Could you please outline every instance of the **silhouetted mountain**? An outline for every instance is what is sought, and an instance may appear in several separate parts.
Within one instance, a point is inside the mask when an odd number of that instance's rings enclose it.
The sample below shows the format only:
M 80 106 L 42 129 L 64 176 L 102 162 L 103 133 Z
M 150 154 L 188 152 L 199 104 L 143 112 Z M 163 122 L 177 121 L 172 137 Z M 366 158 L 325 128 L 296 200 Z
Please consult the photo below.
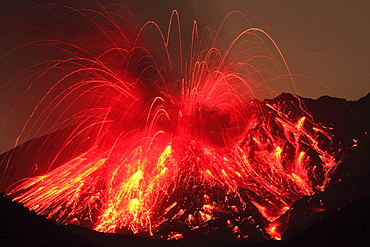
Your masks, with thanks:
M 323 219 L 300 232 L 290 238 L 287 242 L 290 246 L 368 246 L 370 241 L 370 198 L 368 195 L 366 198 L 360 199 L 350 203 L 334 213 L 331 214 L 326 217 L 320 216 Z
M 0 184 L 0 191 L 4 191 L 15 182 L 26 177 L 32 177 L 44 174 L 48 171 L 52 170 L 69 160 L 86 151 L 95 141 L 95 136 L 90 133 L 75 134 L 76 130 L 75 126 L 71 126 L 40 137 L 28 141 L 0 155 L 0 175 L 1 179 Z M 68 144 L 67 140 L 71 139 L 74 135 L 73 142 Z M 79 129 L 83 129 L 83 126 L 79 126 Z M 22 169 L 19 168 L 21 164 Z
M 18 203 L 3 195 L 0 196 L 1 246 L 173 246 L 366 246 L 370 239 L 370 139 L 368 134 L 370 130 L 370 94 L 356 101 L 352 101 L 324 96 L 316 100 L 303 98 L 285 93 L 274 99 L 264 101 L 270 104 L 284 104 L 287 109 L 299 109 L 310 114 L 316 122 L 332 129 L 332 139 L 326 143 L 327 148 L 335 150 L 340 147 L 340 155 L 342 160 L 326 191 L 313 196 L 307 196 L 296 202 L 280 219 L 291 222 L 283 236 L 283 241 L 272 241 L 264 240 L 263 234 L 258 231 L 250 238 L 243 240 L 237 240 L 226 227 L 222 226 L 208 235 L 196 236 L 190 239 L 167 241 L 152 240 L 129 235 L 99 233 L 85 228 L 70 225 L 66 226 L 60 226 L 28 210 Z M 52 161 L 61 140 L 68 137 L 69 130 L 65 129 L 30 141 L 0 156 L 1 166 L 0 174 L 4 173 L 4 163 L 9 167 L 16 167 L 17 163 L 30 164 L 35 162 L 34 148 L 44 144 L 43 159 L 38 158 L 37 162 L 42 168 Z M 63 156 L 53 163 L 56 166 L 84 151 L 93 142 L 94 138 L 82 138 L 78 149 L 66 148 Z M 7 178 L 0 189 L 4 190 L 16 178 Z M 24 171 L 24 176 L 29 175 L 32 169 Z M 44 171 L 40 168 L 34 175 L 40 174 Z
M 369 232 L 370 226 L 370 196 L 357 200 L 345 206 L 340 210 L 325 217 L 320 221 L 299 232 L 288 240 L 280 241 L 263 241 L 252 243 L 242 240 L 230 239 L 230 232 L 218 232 L 217 235 L 206 236 L 197 239 L 164 241 L 147 239 L 136 236 L 129 236 L 118 234 L 108 234 L 96 232 L 85 228 L 71 225 L 65 226 L 57 225 L 41 216 L 35 214 L 16 202 L 13 202 L 3 194 L 0 195 L 1 242 L 1 246 L 59 246 L 63 247 L 74 246 L 87 246 L 91 247 L 106 246 L 206 246 L 272 246 L 366 246 L 370 240 L 370 236 Z

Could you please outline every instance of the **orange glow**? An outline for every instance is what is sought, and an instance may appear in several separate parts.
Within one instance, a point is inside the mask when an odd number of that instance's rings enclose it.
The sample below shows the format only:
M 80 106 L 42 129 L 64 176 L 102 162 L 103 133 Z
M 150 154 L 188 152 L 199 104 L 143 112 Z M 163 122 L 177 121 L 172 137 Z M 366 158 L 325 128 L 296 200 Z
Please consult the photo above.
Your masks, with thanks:
M 183 236 L 181 233 L 171 233 L 171 234 L 168 238 L 167 240 L 172 240 L 173 239 L 178 240 L 184 237 Z
M 273 239 L 280 239 L 285 226 L 275 222 L 302 197 L 320 193 L 326 189 L 338 165 L 337 150 L 327 150 L 325 143 L 331 139 L 329 130 L 317 123 L 299 104 L 290 106 L 284 102 L 254 101 L 259 91 L 267 90 L 266 81 L 294 84 L 282 52 L 269 35 L 261 29 L 251 28 L 236 32 L 224 23 L 236 16 L 241 24 L 248 22 L 246 16 L 233 11 L 216 30 L 209 26 L 202 32 L 195 21 L 189 37 L 191 42 L 184 53 L 178 11 L 172 11 L 167 31 L 163 31 L 153 20 L 138 27 L 124 17 L 113 17 L 105 9 L 101 15 L 115 30 L 108 30 L 99 36 L 106 23 L 93 22 L 98 28 L 93 34 L 109 43 L 90 53 L 87 48 L 72 44 L 69 48 L 60 47 L 60 52 L 67 50 L 66 59 L 50 66 L 62 69 L 62 75 L 52 87 L 65 89 L 46 109 L 37 109 L 46 114 L 60 108 L 68 117 L 59 119 L 60 126 L 77 126 L 61 150 L 80 137 L 95 136 L 94 141 L 83 153 L 45 174 L 17 182 L 7 193 L 28 208 L 61 224 L 78 224 L 101 232 L 138 234 L 159 239 L 181 239 L 185 232 L 197 229 L 204 234 L 216 228 L 211 225 L 219 220 L 239 236 L 249 236 L 241 234 L 242 225 L 254 221 Z M 245 211 L 253 205 L 258 209 L 249 214 Z M 50 89 L 49 95 L 56 94 Z
M 299 130 L 301 130 L 303 125 L 306 118 L 307 117 L 301 117 L 298 121 L 296 125 L 296 128 Z
M 137 213 L 138 209 L 139 208 L 141 204 L 139 200 L 137 198 L 133 198 L 135 199 L 130 200 L 128 207 L 130 214 L 135 215 Z
M 267 229 L 266 227 L 266 232 L 270 235 L 272 239 L 278 240 L 282 240 L 281 239 L 282 234 L 279 231 L 278 233 L 278 229 L 279 225 L 277 224 L 271 224 Z
M 213 217 L 211 214 L 205 213 L 201 211 L 199 211 L 199 214 L 202 220 L 202 221 L 206 222 L 214 218 Z

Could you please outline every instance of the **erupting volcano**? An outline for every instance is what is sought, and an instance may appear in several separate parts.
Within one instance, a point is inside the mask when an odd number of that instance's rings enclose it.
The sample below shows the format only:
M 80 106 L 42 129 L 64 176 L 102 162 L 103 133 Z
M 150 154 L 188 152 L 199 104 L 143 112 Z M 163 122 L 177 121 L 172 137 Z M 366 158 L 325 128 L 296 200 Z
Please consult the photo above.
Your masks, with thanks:
M 86 25 L 86 31 L 72 38 L 56 34 L 57 38 L 27 43 L 5 56 L 41 56 L 42 61 L 18 73 L 12 80 L 28 81 L 33 86 L 46 81 L 51 85 L 32 112 L 24 127 L 21 135 L 62 130 L 69 133 L 59 140 L 55 157 L 45 164 L 35 163 L 27 169 L 33 172 L 27 175 L 20 175 L 22 164 L 9 168 L 4 161 L 2 187 L 12 185 L 6 190 L 7 194 L 30 209 L 60 224 L 74 224 L 103 232 L 136 234 L 157 239 L 178 239 L 197 234 L 208 234 L 222 225 L 238 238 L 247 238 L 256 228 L 270 239 L 280 240 L 290 223 L 289 218 L 281 216 L 290 211 L 293 204 L 305 196 L 312 196 L 325 191 L 347 151 L 338 142 L 333 144 L 333 129 L 317 121 L 306 108 L 299 96 L 293 101 L 256 100 L 270 91 L 268 85 L 272 82 L 295 86 L 282 53 L 272 38 L 262 29 L 247 27 L 249 18 L 238 12 L 231 12 L 220 24 L 200 29 L 197 22 L 193 23 L 189 44 L 184 44 L 178 11 L 173 11 L 165 32 L 152 20 L 140 26 L 130 12 L 122 8 L 119 16 L 106 7 L 98 11 L 90 9 L 75 9 L 59 5 L 66 13 L 61 18 L 69 18 L 72 12 L 78 27 Z M 236 23 L 243 23 L 244 30 L 238 30 Z M 70 157 L 62 163 L 56 162 L 64 156 Z M 42 145 L 35 155 L 43 156 Z M 313 210 L 325 210 L 324 206 Z

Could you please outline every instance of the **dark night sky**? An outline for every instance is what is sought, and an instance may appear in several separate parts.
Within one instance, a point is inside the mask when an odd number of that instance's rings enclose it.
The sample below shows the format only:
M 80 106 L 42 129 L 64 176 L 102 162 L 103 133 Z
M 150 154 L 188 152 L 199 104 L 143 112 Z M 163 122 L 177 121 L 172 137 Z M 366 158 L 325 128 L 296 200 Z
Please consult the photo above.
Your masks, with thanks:
M 197 20 L 203 28 L 214 18 L 221 19 L 227 15 L 230 11 L 237 10 L 250 17 L 252 26 L 261 28 L 271 35 L 282 51 L 287 60 L 292 73 L 312 78 L 308 80 L 298 75 L 295 79 L 296 90 L 290 91 L 305 97 L 316 98 L 326 95 L 355 100 L 366 95 L 370 90 L 370 31 L 370 4 L 369 0 L 303 1 L 285 1 L 217 0 L 157 1 L 153 0 L 144 1 L 105 0 L 101 2 L 114 2 L 127 4 L 142 23 L 148 20 L 154 20 L 165 29 L 172 9 L 177 9 L 180 15 L 183 34 L 190 36 L 192 20 Z M 0 63 L 0 117 L 0 154 L 12 147 L 15 139 L 19 133 L 30 111 L 24 104 L 33 105 L 29 102 L 20 104 L 13 113 L 15 101 L 7 100 L 16 96 L 9 85 L 4 87 L 4 75 L 11 76 L 5 65 L 11 61 L 5 60 Z M 0 56 L 25 41 L 24 36 L 19 31 L 22 24 L 22 17 L 6 22 L 13 15 L 36 4 L 56 2 L 60 4 L 74 2 L 65 0 L 58 1 L 16 0 L 14 1 L 0 1 L 0 22 L 4 24 L 0 25 Z M 288 89 L 273 86 L 276 95 Z M 76 1 L 81 6 L 92 1 Z M 11 113 L 11 118 L 4 120 Z

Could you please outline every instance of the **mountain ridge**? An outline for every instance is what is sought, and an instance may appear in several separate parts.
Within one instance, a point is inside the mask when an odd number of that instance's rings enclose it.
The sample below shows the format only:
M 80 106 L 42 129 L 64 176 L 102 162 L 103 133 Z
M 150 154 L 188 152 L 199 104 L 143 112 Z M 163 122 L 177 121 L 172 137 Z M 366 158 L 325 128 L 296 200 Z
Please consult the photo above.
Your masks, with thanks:
M 1 197 L 1 226 L 3 230 L 2 239 L 11 244 L 25 243 L 29 240 L 36 242 L 35 246 L 106 246 L 107 242 L 111 246 L 120 246 L 128 243 L 132 244 L 136 243 L 140 246 L 148 245 L 187 246 L 192 243 L 196 242 L 205 246 L 277 246 L 294 245 L 299 243 L 303 246 L 310 246 L 306 243 L 320 244 L 341 243 L 334 239 L 330 239 L 329 232 L 326 238 L 321 235 L 322 241 L 313 237 L 309 242 L 309 236 L 318 229 L 334 227 L 336 232 L 340 231 L 327 220 L 323 223 L 323 219 L 334 217 L 346 217 L 352 213 L 351 205 L 355 208 L 368 203 L 370 194 L 370 183 L 366 180 L 370 175 L 369 161 L 370 139 L 368 135 L 370 128 L 370 93 L 356 101 L 351 101 L 325 96 L 315 99 L 307 99 L 291 94 L 283 93 L 275 98 L 263 101 L 267 103 L 278 103 L 291 104 L 291 106 L 300 105 L 302 110 L 309 112 L 313 118 L 323 125 L 329 126 L 333 131 L 332 145 L 341 145 L 348 149 L 344 160 L 339 166 L 326 191 L 314 196 L 305 197 L 295 203 L 289 211 L 283 217 L 291 220 L 291 224 L 286 231 L 281 242 L 273 241 L 263 241 L 263 235 L 255 238 L 254 242 L 249 239 L 239 241 L 228 232 L 233 239 L 229 238 L 223 242 L 225 232 L 222 227 L 210 236 L 195 239 L 165 242 L 156 240 L 144 239 L 140 237 L 98 233 L 78 226 L 60 226 L 47 220 L 40 223 L 40 229 L 32 225 L 26 224 L 28 216 L 21 218 L 12 218 L 12 215 L 16 216 L 28 213 L 18 213 L 25 208 L 15 202 L 9 202 L 10 199 L 3 195 Z M 18 155 L 29 152 L 30 146 L 56 139 L 53 133 L 27 142 L 1 155 L 2 167 L 4 167 L 4 159 L 11 167 L 11 162 L 19 162 Z M 367 234 L 353 234 L 349 237 L 361 244 L 364 239 L 368 239 Z M 369 229 L 369 224 L 360 220 L 356 232 L 362 232 L 358 229 Z M 319 212 L 305 212 L 311 208 L 320 208 L 323 201 L 326 210 Z M 80 145 L 79 150 L 69 153 L 70 157 L 84 150 L 84 145 Z M 340 208 L 351 208 L 345 212 L 343 216 L 330 216 L 341 214 Z M 46 238 L 38 232 L 44 232 L 48 228 L 50 238 Z M 93 138 L 89 140 L 79 140 L 88 146 Z M 369 217 L 364 210 L 360 219 Z M 71 239 L 78 238 L 72 243 L 66 242 L 66 239 Z M 349 233 L 348 228 L 343 226 L 343 231 Z M 61 130 L 57 133 L 69 132 L 67 130 Z M 351 243 L 347 241 L 340 240 L 344 243 Z M 116 238 L 117 242 L 110 239 Z M 14 223 L 12 227 L 7 226 Z

